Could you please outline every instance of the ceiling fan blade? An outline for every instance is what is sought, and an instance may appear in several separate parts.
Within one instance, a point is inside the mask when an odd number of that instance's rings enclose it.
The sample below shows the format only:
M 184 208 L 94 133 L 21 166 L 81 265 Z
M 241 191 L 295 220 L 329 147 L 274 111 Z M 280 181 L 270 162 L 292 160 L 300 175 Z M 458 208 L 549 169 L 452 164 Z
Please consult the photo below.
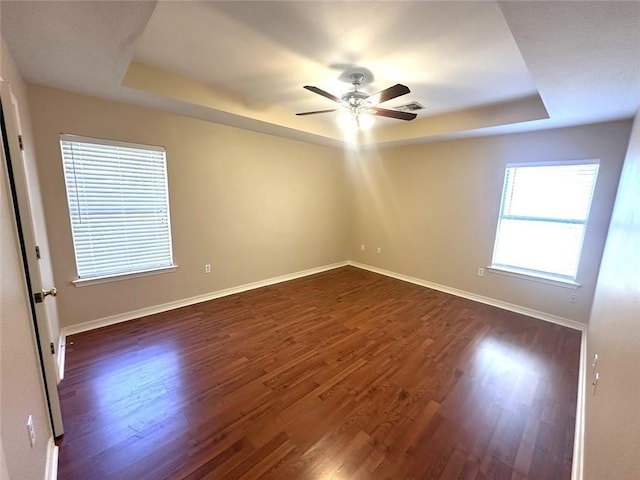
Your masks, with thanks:
M 368 99 L 374 105 L 382 103 L 397 97 L 410 93 L 410 89 L 406 86 L 401 84 L 397 84 L 386 89 L 380 91 L 375 94 L 370 96 Z
M 316 114 L 333 112 L 337 110 L 335 109 L 326 109 L 328 110 L 312 111 L 306 112 L 296 113 L 296 115 L 300 116 Z
M 313 86 L 306 85 L 304 88 L 315 93 L 325 97 L 335 102 L 340 103 L 341 103 L 341 99 L 317 87 Z
M 368 108 L 368 112 L 374 115 L 381 116 L 403 120 L 409 121 L 415 119 L 417 116 L 417 114 L 413 113 L 399 111 L 379 108 L 375 107 Z

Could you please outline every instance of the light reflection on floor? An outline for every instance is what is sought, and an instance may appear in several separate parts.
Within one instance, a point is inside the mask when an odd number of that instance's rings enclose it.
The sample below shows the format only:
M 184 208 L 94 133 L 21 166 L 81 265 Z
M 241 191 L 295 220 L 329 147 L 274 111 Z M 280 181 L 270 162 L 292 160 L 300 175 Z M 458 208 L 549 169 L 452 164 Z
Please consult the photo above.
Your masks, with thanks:
M 473 401 L 478 408 L 498 408 L 500 412 L 509 411 L 513 413 L 529 409 L 534 403 L 534 398 L 545 398 L 548 391 L 550 374 L 549 363 L 542 357 L 533 353 L 522 346 L 509 344 L 502 339 L 486 337 L 479 342 L 472 362 L 471 377 L 476 372 L 478 376 L 473 380 L 478 382 L 478 388 L 472 390 Z
M 509 345 L 501 341 L 487 337 L 482 339 L 477 348 L 477 354 L 474 361 L 479 364 L 473 366 L 482 371 L 489 370 L 495 373 L 513 371 L 520 373 L 527 371 L 545 369 L 544 364 L 539 358 L 520 346 Z
M 173 345 L 167 343 L 142 348 L 123 358 L 119 357 L 112 357 L 103 365 L 92 380 L 92 388 L 95 411 L 106 413 L 96 420 L 106 423 L 117 430 L 129 428 L 143 435 L 145 429 L 151 428 L 163 419 L 179 413 L 184 402 L 181 385 L 181 369 L 180 358 Z

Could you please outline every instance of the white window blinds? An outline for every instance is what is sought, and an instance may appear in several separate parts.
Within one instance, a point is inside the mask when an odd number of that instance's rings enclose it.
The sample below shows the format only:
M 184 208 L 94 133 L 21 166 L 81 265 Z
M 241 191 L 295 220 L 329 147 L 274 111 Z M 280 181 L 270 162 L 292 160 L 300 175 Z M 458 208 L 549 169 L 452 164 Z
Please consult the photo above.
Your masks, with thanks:
M 99 140 L 63 134 L 60 139 L 78 275 L 79 279 L 93 279 L 154 270 L 173 266 L 165 152 L 164 148 Z
M 492 266 L 520 269 L 530 273 L 554 276 L 575 281 L 579 262 L 585 230 L 598 170 L 598 162 L 582 163 L 517 165 L 506 167 L 502 201 L 493 256 Z

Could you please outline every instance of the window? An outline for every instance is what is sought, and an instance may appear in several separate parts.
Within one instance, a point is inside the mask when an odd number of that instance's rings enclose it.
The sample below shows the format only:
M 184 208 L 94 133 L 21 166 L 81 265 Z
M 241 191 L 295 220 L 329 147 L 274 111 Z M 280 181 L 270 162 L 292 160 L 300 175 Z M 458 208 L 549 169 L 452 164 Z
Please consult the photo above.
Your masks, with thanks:
M 165 152 L 164 148 L 99 140 L 63 134 L 60 139 L 78 276 L 79 280 L 94 279 L 158 270 L 173 266 L 170 226 Z
M 507 165 L 492 263 L 492 267 L 537 276 L 573 282 L 576 277 L 585 230 L 599 166 L 598 161 L 545 164 Z

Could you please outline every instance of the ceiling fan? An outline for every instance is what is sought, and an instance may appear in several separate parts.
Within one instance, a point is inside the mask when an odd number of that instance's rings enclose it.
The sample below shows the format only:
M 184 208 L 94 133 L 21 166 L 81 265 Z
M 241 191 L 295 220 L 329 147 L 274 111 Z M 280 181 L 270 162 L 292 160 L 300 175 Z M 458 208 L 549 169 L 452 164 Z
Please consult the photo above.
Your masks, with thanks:
M 310 115 L 322 113 L 328 113 L 341 110 L 350 113 L 357 125 L 359 125 L 360 114 L 364 113 L 372 115 L 387 117 L 408 121 L 415 119 L 418 114 L 394 110 L 377 107 L 377 105 L 411 92 L 407 86 L 401 84 L 397 84 L 386 89 L 382 90 L 371 96 L 358 90 L 364 78 L 363 73 L 354 73 L 350 76 L 354 89 L 346 93 L 339 98 L 317 87 L 307 85 L 303 88 L 325 97 L 339 104 L 341 108 L 330 109 L 297 113 L 296 115 Z

